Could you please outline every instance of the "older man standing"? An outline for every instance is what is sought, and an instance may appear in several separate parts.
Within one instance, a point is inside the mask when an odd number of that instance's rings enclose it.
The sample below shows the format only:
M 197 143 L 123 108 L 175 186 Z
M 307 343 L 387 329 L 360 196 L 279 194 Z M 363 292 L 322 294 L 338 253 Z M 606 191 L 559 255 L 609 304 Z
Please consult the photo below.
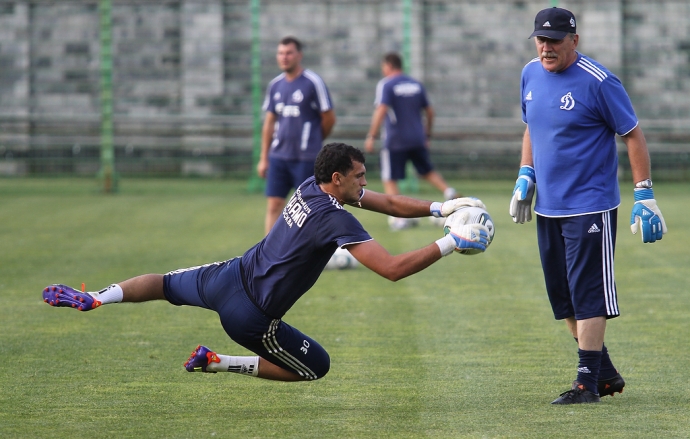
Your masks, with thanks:
M 576 32 L 576 18 L 570 11 L 555 7 L 542 10 L 536 15 L 533 34 L 538 55 L 524 67 L 521 81 L 522 117 L 527 126 L 523 137 L 521 166 L 509 210 L 516 223 L 531 221 L 531 201 L 538 181 L 539 192 L 536 202 L 538 244 L 549 298 L 556 319 L 565 320 L 569 330 L 578 343 L 579 363 L 572 388 L 551 403 L 556 404 L 571 404 L 599 402 L 601 396 L 622 392 L 625 382 L 612 363 L 604 342 L 607 320 L 619 316 L 613 265 L 616 234 L 617 209 L 620 203 L 616 135 L 621 137 L 628 150 L 634 186 L 634 204 L 631 217 L 632 233 L 641 231 L 643 243 L 659 241 L 668 230 L 654 197 L 650 172 L 650 162 L 646 141 L 626 91 L 618 78 L 595 60 L 577 52 L 579 36 Z

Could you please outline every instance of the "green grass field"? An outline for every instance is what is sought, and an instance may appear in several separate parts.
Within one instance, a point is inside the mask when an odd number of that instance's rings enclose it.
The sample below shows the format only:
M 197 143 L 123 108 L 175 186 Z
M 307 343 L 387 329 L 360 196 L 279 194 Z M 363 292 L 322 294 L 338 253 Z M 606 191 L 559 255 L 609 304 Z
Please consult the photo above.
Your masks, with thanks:
M 262 237 L 265 200 L 261 195 L 245 193 L 245 182 L 198 180 L 123 180 L 117 195 L 101 195 L 93 180 L 47 179 L 0 179 L 0 359 L 0 438 L 180 438 L 203 437 L 236 438 L 552 438 L 557 437 L 690 438 L 690 363 L 688 274 L 690 266 L 690 183 L 658 183 L 654 188 L 671 233 L 653 246 L 630 234 L 628 223 L 633 192 L 625 185 L 619 219 L 616 271 L 621 317 L 609 322 L 606 341 L 615 364 L 628 382 L 624 393 L 594 405 L 556 407 L 549 404 L 575 377 L 578 349 L 562 323 L 554 321 L 544 291 L 534 223 L 514 225 L 507 212 L 513 181 L 456 181 L 455 188 L 484 200 L 497 226 L 496 238 L 486 254 L 474 256 L 451 255 L 421 273 L 393 284 L 360 266 L 357 270 L 324 273 L 313 289 L 286 315 L 284 320 L 317 339 L 331 353 L 331 371 L 323 380 L 307 383 L 277 383 L 230 374 L 189 374 L 181 365 L 200 342 L 224 354 L 247 354 L 225 335 L 214 312 L 159 303 L 109 305 L 88 313 L 48 306 L 41 300 L 41 289 L 50 283 L 85 284 L 91 291 L 142 273 L 163 272 L 237 256 Z M 429 244 L 443 233 L 425 221 L 416 229 L 390 233 L 383 216 L 351 209 L 373 236 L 394 254 Z M 423 185 L 419 197 L 436 200 L 437 194 Z

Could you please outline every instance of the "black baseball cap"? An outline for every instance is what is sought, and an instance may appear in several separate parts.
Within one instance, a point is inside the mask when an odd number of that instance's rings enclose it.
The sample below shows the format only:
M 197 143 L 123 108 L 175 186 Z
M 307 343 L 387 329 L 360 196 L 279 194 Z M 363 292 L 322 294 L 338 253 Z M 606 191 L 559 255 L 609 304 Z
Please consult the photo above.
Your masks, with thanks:
M 557 40 L 563 39 L 570 33 L 576 33 L 576 21 L 574 15 L 568 10 L 556 7 L 540 10 L 535 17 L 534 27 L 534 31 L 529 38 L 540 36 Z

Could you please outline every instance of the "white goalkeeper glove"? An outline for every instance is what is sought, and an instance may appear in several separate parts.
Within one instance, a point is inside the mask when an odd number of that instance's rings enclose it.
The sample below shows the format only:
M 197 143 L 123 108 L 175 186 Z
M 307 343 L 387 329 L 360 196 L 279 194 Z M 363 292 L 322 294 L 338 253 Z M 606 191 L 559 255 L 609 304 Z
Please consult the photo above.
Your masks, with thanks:
M 464 197 L 462 198 L 457 198 L 446 201 L 442 203 L 440 202 L 433 202 L 430 207 L 430 211 L 431 215 L 437 218 L 446 217 L 463 207 L 479 207 L 486 210 L 486 207 L 482 201 L 477 198 L 471 197 Z
M 453 230 L 442 238 L 438 239 L 436 242 L 440 249 L 442 256 L 446 256 L 450 254 L 455 250 L 463 250 L 472 249 L 484 252 L 489 243 L 489 229 L 485 226 L 481 224 L 469 224 L 461 226 L 457 229 Z
M 644 188 L 640 189 L 635 189 L 634 196 L 635 202 L 632 208 L 630 225 L 632 233 L 637 235 L 638 227 L 641 231 L 641 238 L 644 243 L 653 243 L 658 240 L 661 240 L 664 234 L 668 231 L 662 214 L 658 207 L 651 188 Z
M 535 173 L 534 168 L 525 164 L 520 169 L 509 208 L 509 212 L 514 222 L 522 224 L 527 221 L 528 222 L 532 220 L 531 206 L 536 184 Z

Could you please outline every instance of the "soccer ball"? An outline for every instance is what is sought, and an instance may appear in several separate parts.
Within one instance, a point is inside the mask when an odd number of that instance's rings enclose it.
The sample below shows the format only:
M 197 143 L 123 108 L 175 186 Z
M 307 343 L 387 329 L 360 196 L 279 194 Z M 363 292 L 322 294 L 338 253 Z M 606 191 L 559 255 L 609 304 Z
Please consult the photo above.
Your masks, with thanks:
M 495 232 L 494 222 L 486 210 L 479 207 L 465 207 L 460 209 L 459 209 L 447 217 L 444 226 L 444 235 L 446 235 L 455 229 L 460 229 L 463 225 L 472 224 L 481 224 L 486 226 L 489 230 L 489 234 L 487 248 L 493 240 Z M 482 253 L 480 250 L 470 249 L 456 250 L 455 251 L 462 254 L 471 255 Z
M 333 270 L 334 269 L 340 270 L 345 269 L 351 269 L 357 267 L 359 263 L 350 253 L 348 250 L 341 248 L 337 248 L 335 252 L 330 259 L 325 268 Z

